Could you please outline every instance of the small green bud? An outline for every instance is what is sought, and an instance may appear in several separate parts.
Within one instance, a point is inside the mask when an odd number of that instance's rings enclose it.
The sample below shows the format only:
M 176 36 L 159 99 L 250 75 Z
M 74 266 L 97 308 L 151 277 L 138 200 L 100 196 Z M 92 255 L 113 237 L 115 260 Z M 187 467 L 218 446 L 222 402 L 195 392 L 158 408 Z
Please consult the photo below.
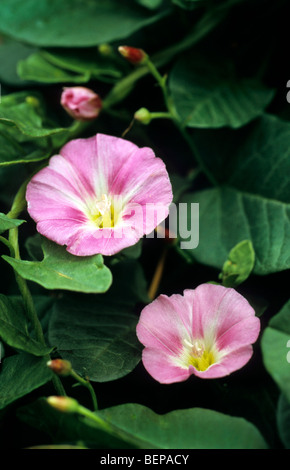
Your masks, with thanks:
M 102 44 L 98 46 L 98 50 L 101 55 L 106 56 L 110 56 L 112 54 L 113 50 L 112 46 L 111 46 L 108 44 Z
M 146 125 L 150 123 L 152 118 L 149 110 L 145 108 L 140 108 L 139 110 L 135 112 L 134 116 L 135 120 L 139 121 L 140 122 L 145 125 Z
M 39 107 L 40 103 L 38 99 L 36 97 L 32 96 L 27 96 L 25 99 L 26 103 L 30 105 L 35 108 Z

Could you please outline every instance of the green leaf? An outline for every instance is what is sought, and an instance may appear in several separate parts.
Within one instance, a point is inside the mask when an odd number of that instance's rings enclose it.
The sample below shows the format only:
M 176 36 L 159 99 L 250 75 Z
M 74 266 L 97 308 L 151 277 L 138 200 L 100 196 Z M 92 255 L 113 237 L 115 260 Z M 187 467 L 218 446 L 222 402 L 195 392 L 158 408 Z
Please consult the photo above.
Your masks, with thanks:
M 26 58 L 34 51 L 33 47 L 26 45 L 5 37 L 1 37 L 0 52 L 0 61 L 1 65 L 0 72 L 0 79 L 2 83 L 5 83 L 10 86 L 23 86 L 28 84 L 20 79 L 17 73 L 17 65 L 19 61 Z
M 28 0 L 24 3 L 20 0 L 2 0 L 1 6 L 0 31 L 12 37 L 25 42 L 41 46 L 74 47 L 92 46 L 107 43 L 128 37 L 139 29 L 156 21 L 163 16 L 164 12 L 154 14 L 129 0 L 97 0 L 93 1 L 89 0 L 51 0 Z
M 94 48 L 70 49 L 55 49 L 43 50 L 39 52 L 44 59 L 56 66 L 69 71 L 84 75 L 89 75 L 90 77 L 105 81 L 114 81 L 117 79 L 122 77 L 125 72 L 128 72 L 128 64 L 118 55 L 113 52 L 107 56 L 103 55 Z
M 43 137 L 66 131 L 64 128 L 57 128 L 51 129 L 43 127 L 42 118 L 39 112 L 40 102 L 36 97 L 27 95 L 29 94 L 21 92 L 3 96 L 0 105 L 0 124 L 7 126 L 14 126 L 22 133 L 31 137 Z
M 47 360 L 43 358 L 39 358 L 25 353 L 21 353 L 4 359 L 0 375 L 0 410 L 16 400 L 26 395 L 50 381 L 52 377 L 52 373 L 46 365 Z
M 152 448 L 167 449 L 266 449 L 267 445 L 258 430 L 253 425 L 242 418 L 232 417 L 212 410 L 197 408 L 172 411 L 160 416 L 144 406 L 135 404 L 126 404 L 99 411 L 98 414 L 124 434 L 141 448 L 148 449 Z
M 36 52 L 28 57 L 28 58 L 19 62 L 17 68 L 17 72 L 20 78 L 24 80 L 28 80 L 40 82 L 45 83 L 62 83 L 66 82 L 81 83 L 86 82 L 90 80 L 90 73 L 81 74 L 83 75 L 70 73 L 50 63 L 40 52 Z
M 191 203 L 199 203 L 199 245 L 193 249 L 187 249 L 188 253 L 200 263 L 221 269 L 228 254 L 232 247 L 244 240 L 251 240 L 256 257 L 253 273 L 263 275 L 289 269 L 290 265 L 290 205 L 284 203 L 243 192 L 231 188 L 224 187 L 206 190 L 193 194 L 189 193 L 182 198 L 182 202 L 186 204 L 189 212 Z M 190 237 L 180 236 L 180 241 L 185 241 Z M 190 221 L 190 211 L 187 217 Z
M 190 62 L 187 56 L 178 61 L 171 72 L 169 85 L 177 112 L 182 120 L 184 125 L 197 128 L 219 128 L 225 126 L 236 128 L 240 127 L 262 114 L 273 98 L 274 90 L 268 89 L 255 79 L 247 79 L 235 77 L 230 67 L 219 59 L 208 58 L 203 55 Z
M 136 337 L 136 325 L 139 317 L 132 313 L 137 302 L 150 301 L 147 297 L 147 286 L 144 279 L 144 274 L 139 264 L 133 260 L 128 260 L 112 266 L 112 270 L 114 281 L 112 286 L 108 292 L 101 296 L 86 296 L 66 298 L 56 303 L 49 325 L 49 341 L 52 346 L 56 346 L 58 351 L 63 358 L 71 361 L 74 369 L 83 376 L 87 376 L 93 381 L 101 382 L 113 380 L 124 376 L 133 370 L 140 360 L 141 356 L 141 346 Z
M 95 428 L 79 417 L 79 415 L 63 413 L 51 407 L 44 398 L 42 398 L 26 406 L 17 409 L 17 417 L 29 425 L 47 434 L 51 439 L 53 443 L 62 444 L 67 442 L 74 443 L 84 443 L 90 448 L 98 448 L 102 449 L 109 448 L 113 449 L 128 448 L 132 449 L 132 445 L 128 444 L 119 438 L 115 438 L 108 434 Z
M 82 419 L 75 415 L 69 415 L 51 409 L 43 400 L 39 401 L 29 406 L 18 410 L 18 417 L 29 424 L 47 432 L 52 438 L 54 442 L 62 442 L 68 438 L 74 442 L 80 439 L 90 447 L 106 449 L 111 448 L 119 449 L 123 448 L 162 449 L 266 449 L 267 445 L 263 437 L 254 425 L 242 418 L 229 416 L 212 410 L 198 408 L 178 410 L 162 415 L 157 414 L 144 406 L 137 404 L 125 404 L 98 411 L 97 415 L 114 427 L 115 437 L 102 431 L 89 419 Z
M 175 4 L 180 7 L 187 10 L 192 10 L 201 6 L 203 6 L 208 3 L 208 0 L 171 0 L 173 4 Z
M 41 161 L 48 158 L 50 155 L 50 146 L 46 149 L 38 148 L 30 143 L 22 145 L 12 138 L 8 133 L 3 130 L 4 126 L 0 126 L 0 167 L 8 166 L 26 163 Z
M 16 271 L 19 275 L 28 280 L 33 281 L 48 289 L 60 289 L 91 293 L 97 293 L 104 292 L 111 286 L 112 278 L 110 271 L 103 263 L 103 259 L 101 255 L 97 255 L 89 257 L 80 257 L 72 255 L 66 251 L 64 247 L 55 244 L 45 239 L 43 241 L 43 249 L 44 257 L 42 261 L 25 261 L 16 259 L 3 255 L 3 257 Z
M 165 0 L 136 0 L 139 4 L 149 9 L 155 9 L 160 7 L 164 1 Z
M 269 324 L 264 331 L 261 343 L 264 365 L 271 376 L 287 399 L 290 402 L 290 322 L 290 300 L 283 307 L 278 314 L 271 318 Z
M 289 182 L 290 166 L 290 150 L 289 145 L 290 123 L 281 120 L 274 116 L 265 114 L 260 118 L 242 129 L 236 130 L 225 129 L 213 130 L 196 130 L 193 136 L 199 155 L 207 169 L 218 183 L 228 185 L 247 192 L 289 203 L 290 199 L 290 186 Z
M 70 361 L 74 369 L 84 377 L 89 377 L 90 381 L 103 382 L 117 379 L 126 375 L 134 369 L 140 360 L 141 356 L 141 348 L 136 336 L 136 329 L 137 319 L 124 305 L 113 303 L 100 299 L 96 299 L 89 302 L 85 299 L 64 299 L 63 301 L 57 302 L 51 318 L 49 330 L 49 340 L 51 345 L 56 346 L 61 357 Z
M 281 394 L 278 402 L 277 415 L 277 423 L 280 437 L 286 449 L 290 449 L 290 403 L 286 398 L 285 396 Z
M 0 233 L 2 233 L 6 231 L 17 227 L 23 223 L 25 222 L 25 220 L 17 219 L 12 219 L 6 216 L 5 214 L 1 213 L 0 214 Z
M 37 356 L 43 356 L 51 352 L 51 348 L 46 347 L 34 339 L 29 335 L 27 322 L 25 316 L 26 316 L 22 301 L 18 299 L 9 298 L 4 295 L 0 294 L 0 336 L 5 343 L 12 347 Z
M 219 276 L 222 280 L 222 284 L 226 287 L 236 287 L 247 279 L 251 273 L 253 269 L 255 261 L 255 253 L 253 249 L 252 243 L 248 240 L 244 240 L 233 247 L 228 256 L 227 260 L 224 264 L 220 276 Z

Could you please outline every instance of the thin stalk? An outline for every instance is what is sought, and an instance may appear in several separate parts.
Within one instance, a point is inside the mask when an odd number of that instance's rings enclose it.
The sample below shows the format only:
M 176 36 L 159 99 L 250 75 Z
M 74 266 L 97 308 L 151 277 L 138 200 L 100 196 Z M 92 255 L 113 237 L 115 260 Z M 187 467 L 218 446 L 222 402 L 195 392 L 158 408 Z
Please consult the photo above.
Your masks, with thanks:
M 28 321 L 30 322 L 35 334 L 36 339 L 42 344 L 46 345 L 42 327 L 37 314 L 31 293 L 28 287 L 26 280 L 22 278 L 14 269 L 14 273 L 17 284 L 22 297 Z M 17 218 L 21 212 L 25 209 L 26 205 L 25 194 L 28 181 L 25 181 L 18 191 L 14 199 L 11 209 L 7 214 L 7 217 L 12 218 Z M 18 227 L 9 230 L 9 237 L 8 241 L 1 236 L 1 241 L 5 243 L 10 249 L 10 255 L 14 258 L 19 260 L 21 259 L 20 254 L 18 236 Z M 65 395 L 64 389 L 60 380 L 56 375 L 52 379 L 54 386 L 58 394 Z M 46 357 L 48 361 L 51 357 L 47 355 Z
M 166 245 L 163 250 L 152 279 L 148 292 L 148 297 L 152 300 L 155 298 L 159 288 L 162 277 L 164 271 L 165 263 L 168 251 L 168 247 Z
M 70 373 L 70 375 L 74 378 L 82 385 L 86 387 L 89 391 L 90 392 L 93 403 L 93 407 L 94 411 L 97 411 L 98 409 L 98 405 L 96 395 L 93 387 L 89 381 L 83 378 L 79 375 L 72 369 Z

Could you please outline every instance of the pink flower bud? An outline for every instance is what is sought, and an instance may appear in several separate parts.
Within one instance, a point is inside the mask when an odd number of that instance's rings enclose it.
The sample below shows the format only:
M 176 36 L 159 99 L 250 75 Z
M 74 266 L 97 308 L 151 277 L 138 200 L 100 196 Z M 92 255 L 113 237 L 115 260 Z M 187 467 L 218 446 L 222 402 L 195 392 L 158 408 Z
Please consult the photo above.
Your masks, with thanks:
M 66 111 L 76 120 L 83 120 L 83 121 L 95 119 L 99 114 L 102 107 L 102 101 L 98 94 L 91 90 L 85 87 L 78 86 L 74 87 L 66 87 L 63 91 L 61 97 L 61 104 Z
M 47 398 L 47 403 L 54 408 L 61 412 L 74 413 L 78 412 L 79 406 L 78 402 L 74 399 L 69 397 L 63 396 L 51 396 Z
M 143 63 L 147 56 L 147 55 L 142 49 L 130 47 L 131 46 L 120 46 L 118 49 L 119 53 L 130 62 L 134 64 L 139 64 Z

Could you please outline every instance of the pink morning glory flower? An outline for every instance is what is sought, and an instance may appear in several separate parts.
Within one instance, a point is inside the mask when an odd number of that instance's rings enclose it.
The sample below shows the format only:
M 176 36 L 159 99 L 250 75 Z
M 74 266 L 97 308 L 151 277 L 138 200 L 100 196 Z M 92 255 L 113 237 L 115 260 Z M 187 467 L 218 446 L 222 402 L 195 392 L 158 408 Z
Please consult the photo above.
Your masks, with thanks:
M 124 139 L 101 134 L 87 139 L 77 139 L 69 142 L 49 161 L 49 165 L 34 175 L 27 187 L 26 195 L 28 212 L 36 222 L 38 232 L 56 243 L 67 246 L 67 251 L 77 256 L 87 256 L 97 254 L 112 255 L 127 247 L 135 244 L 144 234 L 148 234 L 167 217 L 172 199 L 172 188 L 165 165 L 161 159 L 156 157 L 153 151 L 148 147 L 141 148 Z
M 203 284 L 192 290 L 185 290 L 182 296 L 178 294 L 170 296 L 161 295 L 143 309 L 137 327 L 137 335 L 140 342 L 145 346 L 142 357 L 144 366 L 151 376 L 161 383 L 170 383 L 184 381 L 192 374 L 201 378 L 217 378 L 225 376 L 243 367 L 251 358 L 253 351 L 252 345 L 257 339 L 260 329 L 260 322 L 247 300 L 234 289 L 212 284 Z
M 91 120 L 96 118 L 99 114 L 101 110 L 102 106 L 102 101 L 98 94 L 97 94 L 92 90 L 85 87 L 79 86 L 73 87 L 66 87 L 63 91 L 61 97 L 61 104 L 68 113 L 72 117 L 77 120 Z

